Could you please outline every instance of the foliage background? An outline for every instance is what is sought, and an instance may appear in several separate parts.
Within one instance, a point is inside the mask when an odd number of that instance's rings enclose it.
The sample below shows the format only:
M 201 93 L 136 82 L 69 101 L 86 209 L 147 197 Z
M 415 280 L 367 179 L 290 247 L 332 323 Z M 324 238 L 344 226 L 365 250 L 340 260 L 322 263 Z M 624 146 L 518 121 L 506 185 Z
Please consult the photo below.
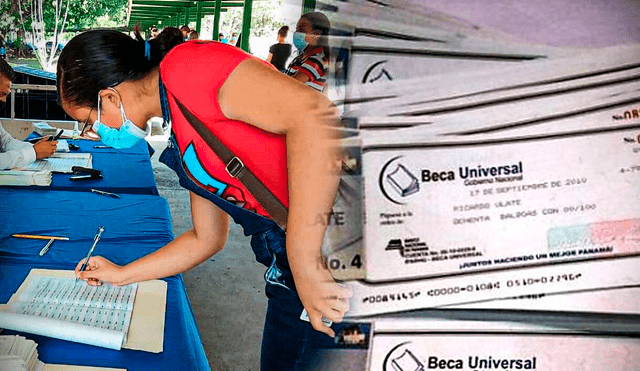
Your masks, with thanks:
M 126 18 L 127 0 L 60 0 L 61 6 L 66 7 L 69 3 L 69 11 L 64 30 L 74 32 L 99 27 L 123 27 Z M 18 12 L 21 7 L 24 12 L 25 26 L 27 31 L 31 30 L 30 10 L 36 2 L 27 0 L 0 0 L 0 32 L 4 35 L 10 35 L 12 31 L 21 34 L 22 27 Z M 52 36 L 55 23 L 55 10 L 58 2 L 54 0 L 42 0 L 44 15 L 45 31 Z

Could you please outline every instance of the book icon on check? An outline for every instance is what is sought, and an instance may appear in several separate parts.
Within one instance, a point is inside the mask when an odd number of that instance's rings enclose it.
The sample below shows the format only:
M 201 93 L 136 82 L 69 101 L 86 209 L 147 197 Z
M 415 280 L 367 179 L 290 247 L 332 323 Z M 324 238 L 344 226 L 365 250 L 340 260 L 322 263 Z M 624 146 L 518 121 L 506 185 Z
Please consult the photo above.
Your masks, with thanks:
M 395 371 L 424 371 L 424 366 L 410 350 L 406 349 L 401 355 L 397 357 L 392 359 L 391 363 Z
M 415 193 L 419 191 L 419 183 L 417 178 L 406 169 L 402 164 L 398 164 L 395 170 L 389 173 L 386 177 L 388 182 L 400 196 L 405 197 Z

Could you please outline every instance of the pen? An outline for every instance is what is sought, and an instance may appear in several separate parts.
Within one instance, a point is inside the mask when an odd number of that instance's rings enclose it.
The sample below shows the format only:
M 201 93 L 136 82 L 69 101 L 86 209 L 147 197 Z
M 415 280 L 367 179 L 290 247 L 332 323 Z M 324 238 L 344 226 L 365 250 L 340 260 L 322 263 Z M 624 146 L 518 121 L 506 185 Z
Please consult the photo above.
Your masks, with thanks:
M 117 198 L 119 198 L 121 197 L 117 194 L 112 193 L 95 189 L 91 189 L 91 192 L 106 196 Z
M 85 258 L 84 262 L 81 268 L 80 267 L 80 272 L 83 272 L 97 244 L 100 239 L 102 234 L 104 231 L 104 226 L 100 226 L 96 235 L 95 235 L 93 243 Z M 76 282 L 75 280 L 76 284 L 78 280 L 78 277 L 76 277 Z
M 47 141 L 51 141 L 58 140 L 64 131 L 65 130 L 60 130 L 55 137 L 53 136 L 49 136 L 49 139 L 48 137 Z
M 47 243 L 39 253 L 39 256 L 41 256 L 45 255 L 48 251 L 50 247 L 55 240 L 56 239 L 50 239 Z
M 33 235 L 27 234 L 12 234 L 11 236 L 16 238 L 35 239 L 57 240 L 69 240 L 69 238 L 68 237 L 56 236 Z
M 106 149 L 113 148 L 113 147 L 105 145 L 96 145 L 92 148 L 102 149 Z

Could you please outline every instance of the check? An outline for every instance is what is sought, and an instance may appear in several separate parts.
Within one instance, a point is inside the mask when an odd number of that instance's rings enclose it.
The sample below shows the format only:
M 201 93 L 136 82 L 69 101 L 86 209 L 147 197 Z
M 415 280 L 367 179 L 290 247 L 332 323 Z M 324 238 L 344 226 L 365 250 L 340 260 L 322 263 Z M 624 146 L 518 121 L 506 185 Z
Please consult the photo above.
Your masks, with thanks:
M 367 282 L 377 282 L 458 275 L 526 267 L 536 267 L 594 260 L 638 256 L 640 250 L 640 127 L 608 128 L 558 135 L 542 135 L 523 138 L 499 138 L 491 141 L 455 139 L 450 142 L 410 143 L 392 146 L 363 143 L 363 161 L 365 212 L 364 240 Z
M 369 356 L 368 370 L 377 371 L 416 371 L 432 369 L 443 370 L 457 369 L 470 371 L 483 370 L 545 370 L 549 371 L 572 370 L 606 370 L 627 371 L 638 370 L 640 363 L 637 355 L 640 350 L 640 340 L 636 338 L 606 336 L 520 325 L 498 324 L 489 325 L 482 322 L 472 322 L 467 325 L 458 321 L 411 321 L 409 329 L 395 329 L 397 322 L 387 329 L 375 322 Z

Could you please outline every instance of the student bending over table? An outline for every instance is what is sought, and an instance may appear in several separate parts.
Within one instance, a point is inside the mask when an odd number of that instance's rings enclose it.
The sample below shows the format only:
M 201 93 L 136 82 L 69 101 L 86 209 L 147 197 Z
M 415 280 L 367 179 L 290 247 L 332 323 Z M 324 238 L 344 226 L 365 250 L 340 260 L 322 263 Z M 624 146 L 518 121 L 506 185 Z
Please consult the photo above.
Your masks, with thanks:
M 0 123 L 0 170 L 9 169 L 15 167 L 28 165 L 38 159 L 42 159 L 50 157 L 55 151 L 57 146 L 57 141 L 48 141 L 49 138 L 44 138 L 34 144 L 17 140 L 10 135 Z M 11 89 L 11 81 L 15 78 L 15 74 L 12 68 L 4 59 L 0 59 L 0 108 L 4 108 L 6 101 Z
M 263 370 L 307 370 L 304 360 L 310 360 L 318 343 L 335 334 L 333 329 L 322 323 L 322 316 L 339 323 L 348 309 L 350 290 L 336 283 L 322 261 L 321 248 L 325 227 L 323 223 L 316 223 L 317 215 L 329 213 L 336 194 L 340 161 L 339 149 L 327 144 L 333 140 L 327 126 L 337 124 L 337 110 L 322 94 L 280 73 L 268 64 L 232 46 L 217 42 L 198 41 L 182 43 L 182 35 L 177 28 L 165 28 L 157 38 L 145 42 L 138 34 L 135 40 L 120 32 L 104 30 L 88 31 L 73 38 L 63 50 L 58 63 L 57 84 L 62 106 L 70 116 L 82 122 L 93 122 L 92 128 L 105 144 L 117 147 L 130 147 L 146 134 L 146 120 L 161 115 L 172 123 L 172 138 L 160 159 L 178 174 L 182 186 L 190 190 L 193 228 L 157 251 L 124 266 L 118 266 L 102 257 L 92 257 L 85 272 L 76 269 L 78 276 L 92 284 L 107 282 L 119 285 L 177 274 L 196 266 L 221 250 L 226 243 L 230 217 L 252 236 L 251 245 L 257 260 L 266 266 L 266 293 L 269 298 L 262 343 L 261 366 Z M 276 221 L 284 225 L 280 217 L 272 217 L 271 206 L 266 206 L 234 176 L 243 163 L 269 190 L 277 201 L 289 209 L 285 233 Z M 238 159 L 223 163 L 192 125 L 195 121 L 203 123 L 205 136 L 215 135 Z M 310 323 L 300 319 L 304 307 L 308 312 Z

